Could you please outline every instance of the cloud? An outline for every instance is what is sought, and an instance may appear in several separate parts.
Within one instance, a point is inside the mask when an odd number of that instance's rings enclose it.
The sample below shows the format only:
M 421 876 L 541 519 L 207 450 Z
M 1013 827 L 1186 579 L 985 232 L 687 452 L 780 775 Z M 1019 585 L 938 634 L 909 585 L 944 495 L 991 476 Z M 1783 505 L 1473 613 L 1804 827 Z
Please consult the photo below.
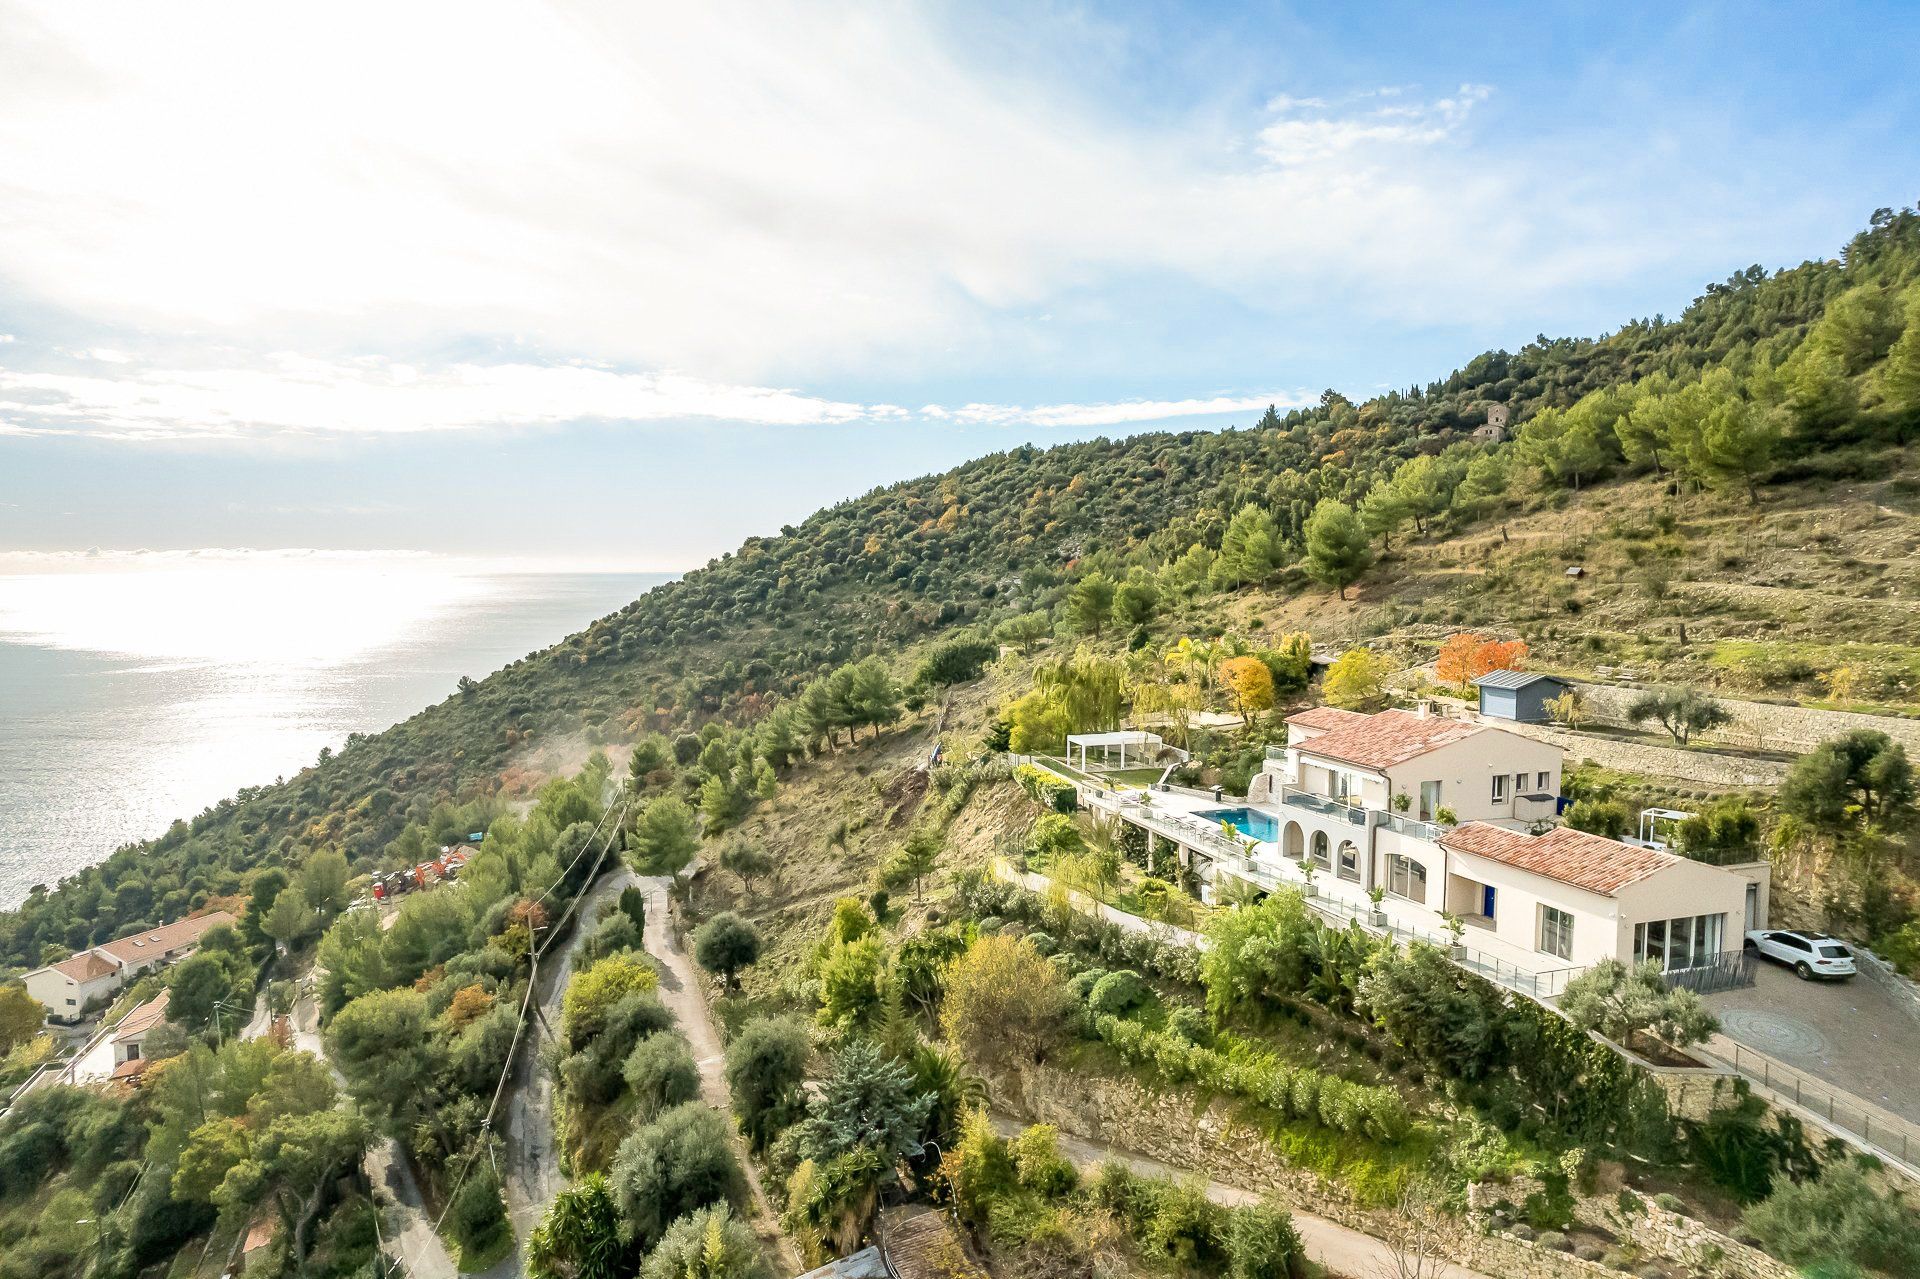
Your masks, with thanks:
M 1268 104 L 1269 113 L 1284 117 L 1267 125 L 1259 134 L 1259 152 L 1277 165 L 1295 166 L 1393 149 L 1431 146 L 1451 139 L 1466 121 L 1472 109 L 1491 95 L 1490 86 L 1468 83 L 1453 94 L 1427 102 L 1400 102 L 1403 89 L 1391 86 L 1359 95 L 1361 99 L 1389 98 L 1392 104 L 1335 114 L 1326 99 L 1278 97 Z M 1311 110 L 1322 114 L 1301 115 Z
M 581 365 L 461 364 L 434 370 L 382 361 L 329 362 L 284 353 L 250 367 L 115 369 L 112 373 L 0 371 L 0 436 L 76 436 L 137 441 L 246 438 L 278 435 L 379 434 L 536 427 L 586 421 L 630 423 L 716 421 L 765 426 L 812 427 L 858 422 L 947 421 L 975 424 L 1087 427 L 1221 415 L 1305 402 L 1299 393 L 1033 406 L 970 404 L 953 409 L 931 404 L 915 412 L 891 403 L 862 404 L 823 398 L 788 389 L 717 383 L 676 373 L 630 372 Z
M 1581 191 L 1555 160 L 1553 202 L 1529 199 L 1541 175 L 1472 155 L 1460 127 L 1486 90 L 1472 84 L 1441 98 L 1276 96 L 1268 113 L 1223 124 L 1209 102 L 1189 122 L 1151 123 L 1092 98 L 1079 78 L 971 61 L 935 18 L 911 5 L 724 0 L 664 7 L 599 0 L 386 3 L 346 0 L 309 11 L 290 40 L 282 11 L 240 0 L 187 6 L 0 0 L 9 39 L 0 49 L 0 273 L 19 302 L 129 330 L 316 354 L 412 355 L 469 337 L 538 361 L 575 357 L 626 368 L 673 368 L 726 384 L 808 380 L 912 360 L 962 368 L 1006 339 L 995 322 L 1126 278 L 1174 277 L 1266 313 L 1337 303 L 1416 323 L 1557 291 L 1672 252 L 1667 237 L 1606 219 L 1578 226 Z
M 1278 392 L 1261 395 L 1241 396 L 1226 395 L 1170 401 L 1143 400 L 1090 404 L 1060 404 L 1026 407 L 974 403 L 947 411 L 931 405 L 922 414 L 974 424 L 1029 424 L 1042 427 L 1094 427 L 1174 420 L 1182 418 L 1263 412 L 1266 407 L 1293 408 L 1312 402 L 1316 397 L 1303 392 Z
M 0 370 L 0 432 L 40 435 L 78 434 L 123 439 L 232 438 L 265 433 L 396 433 L 545 425 L 586 420 L 641 422 L 710 419 L 772 425 L 805 426 L 853 421 L 875 410 L 776 388 L 719 384 L 674 373 L 633 373 L 583 366 L 516 364 L 459 364 L 431 371 L 382 361 L 328 362 L 283 353 L 254 368 L 148 369 L 114 375 Z

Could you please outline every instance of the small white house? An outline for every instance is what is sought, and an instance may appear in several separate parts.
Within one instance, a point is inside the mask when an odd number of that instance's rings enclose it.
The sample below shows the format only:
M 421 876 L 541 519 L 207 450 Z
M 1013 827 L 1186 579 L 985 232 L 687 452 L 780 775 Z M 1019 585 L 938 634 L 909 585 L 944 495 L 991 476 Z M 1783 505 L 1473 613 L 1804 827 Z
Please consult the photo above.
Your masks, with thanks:
M 216 926 L 236 924 L 235 916 L 225 911 L 215 911 L 126 936 L 80 952 L 63 961 L 28 972 L 23 980 L 29 994 L 48 1009 L 49 1019 L 67 1024 L 80 1020 L 90 1002 L 111 997 L 135 978 L 158 967 L 169 965 L 191 954 L 205 933 Z
M 1700 968 L 1741 947 L 1750 880 L 1740 873 L 1565 827 L 1536 835 L 1475 821 L 1442 833 L 1437 842 L 1445 854 L 1445 909 L 1514 946 L 1585 968 L 1609 957 L 1629 962 L 1652 959 L 1669 972 Z
M 129 1062 L 143 1060 L 145 1042 L 150 1032 L 165 1022 L 169 1001 L 169 992 L 163 990 L 160 994 L 133 1010 L 120 1022 L 113 1035 L 113 1063 L 116 1069 Z

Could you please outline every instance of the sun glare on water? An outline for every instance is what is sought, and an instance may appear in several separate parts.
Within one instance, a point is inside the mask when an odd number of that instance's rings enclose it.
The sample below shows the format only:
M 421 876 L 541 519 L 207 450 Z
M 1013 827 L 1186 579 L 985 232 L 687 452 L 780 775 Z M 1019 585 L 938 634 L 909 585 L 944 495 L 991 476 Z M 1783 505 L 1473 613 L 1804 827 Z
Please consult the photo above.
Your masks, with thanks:
M 422 625 L 484 595 L 491 587 L 483 577 L 435 563 L 270 558 L 19 574 L 0 576 L 0 638 L 52 648 L 97 652 L 150 661 L 276 667 L 333 665 L 372 653 L 417 633 Z

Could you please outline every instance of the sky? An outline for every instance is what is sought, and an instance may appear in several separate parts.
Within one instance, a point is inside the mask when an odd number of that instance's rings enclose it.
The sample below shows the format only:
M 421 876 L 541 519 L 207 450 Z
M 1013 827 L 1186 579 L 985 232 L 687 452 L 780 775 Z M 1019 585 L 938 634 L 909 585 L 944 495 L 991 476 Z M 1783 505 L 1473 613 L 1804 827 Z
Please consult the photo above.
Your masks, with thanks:
M 1874 211 L 1920 197 L 1920 9 L 1910 5 L 1276 5 L 973 3 L 334 3 L 322 6 L 0 1 L 0 553 L 300 547 L 454 555 L 532 565 L 679 571 L 836 500 L 1007 447 L 1159 428 L 1239 426 L 1335 387 L 1355 398 L 1443 376 L 1483 350 L 1680 311 L 1712 279 L 1834 254 Z

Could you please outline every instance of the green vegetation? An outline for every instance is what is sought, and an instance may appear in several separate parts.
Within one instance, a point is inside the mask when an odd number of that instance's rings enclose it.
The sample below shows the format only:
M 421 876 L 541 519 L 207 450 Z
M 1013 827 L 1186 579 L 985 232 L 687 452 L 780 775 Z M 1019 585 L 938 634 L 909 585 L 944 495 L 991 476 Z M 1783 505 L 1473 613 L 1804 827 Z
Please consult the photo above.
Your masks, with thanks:
M 505 1227 L 486 1121 L 536 947 L 546 945 L 603 849 L 647 871 L 678 870 L 715 836 L 734 836 L 719 863 L 751 898 L 789 876 L 822 883 L 802 942 L 769 925 L 710 951 L 732 1021 L 770 1007 L 811 1016 L 836 1071 L 894 1090 L 903 1122 L 848 1144 L 782 1073 L 741 1111 L 800 1236 L 821 1250 L 857 1236 L 893 1163 L 906 1126 L 950 1144 L 968 1104 L 966 1067 L 1005 1058 L 1252 1080 L 1262 1040 L 1295 1015 L 1354 1037 L 1348 1071 L 1275 1052 L 1262 1106 L 1287 1157 L 1385 1200 L 1411 1147 L 1456 1188 L 1481 1166 L 1550 1168 L 1626 1156 L 1663 1170 L 1689 1164 L 1742 1201 L 1825 1180 L 1795 1134 L 1732 1108 L 1698 1124 L 1673 1119 L 1615 1055 L 1418 947 L 1397 952 L 1295 919 L 1287 902 L 1221 914 L 1217 963 L 964 876 L 944 894 L 936 868 L 983 862 L 1003 815 L 968 808 L 986 765 L 948 765 L 904 782 L 863 775 L 888 730 L 942 701 L 954 740 L 1058 752 L 1066 735 L 1152 714 L 1196 759 L 1179 775 L 1239 790 L 1259 764 L 1258 723 L 1306 687 L 1310 631 L 1342 655 L 1326 681 L 1333 704 L 1380 706 L 1387 674 L 1464 627 L 1498 628 L 1555 669 L 1629 668 L 1682 692 L 1647 709 L 1681 743 L 1714 726 L 1709 686 L 1844 705 L 1920 706 L 1920 650 L 1908 642 L 1920 488 L 1905 452 L 1920 422 L 1920 214 L 1882 211 L 1840 258 L 1715 284 L 1682 315 L 1480 356 L 1445 380 L 1356 403 L 1336 393 L 1243 431 L 1165 433 L 1008 452 L 866 494 L 739 550 L 282 782 L 251 788 L 0 915 L 0 962 L 13 970 L 214 904 L 242 912 L 241 926 L 168 977 L 180 1021 L 213 1031 L 274 951 L 316 956 L 326 1030 L 363 1115 L 405 1142 L 468 1260 L 499 1248 Z M 733 1193 L 722 1118 L 682 1101 L 685 1062 L 657 1039 L 637 904 L 594 926 L 563 1026 L 566 1106 L 620 1140 L 569 1151 L 613 1175 L 573 1191 L 548 1237 L 558 1272 L 602 1264 L 605 1227 L 734 1274 L 728 1222 L 674 1225 Z M 1764 843 L 1790 884 L 1820 871 L 1828 922 L 1920 956 L 1911 892 L 1913 786 L 1904 751 L 1867 733 L 1836 740 L 1799 763 L 1775 805 L 1716 803 L 1677 835 L 1690 854 L 1726 861 Z M 0 1129 L 26 1175 L 0 1195 L 7 1261 L 46 1274 L 128 1274 L 227 1219 L 225 1206 L 124 1184 L 79 1131 L 9 1115 Z M 1065 1203 L 1038 1139 L 1015 1215 L 1051 1203 L 1072 1252 L 1107 1221 L 1153 1264 L 1244 1270 L 1265 1253 L 1176 1193 Z M 1024 774 L 1019 781 L 1062 820 L 1021 834 L 1025 847 L 1138 904 L 1178 902 L 1179 871 L 1160 842 L 1073 828 L 1059 784 Z M 391 930 L 347 907 L 366 874 L 410 866 L 479 831 L 485 838 L 456 885 L 406 898 Z M 362 1204 L 344 1203 L 286 1246 L 312 1249 L 310 1269 L 352 1265 Z M 243 1168 L 276 1157 L 240 1113 L 194 1148 L 195 1166 Z M 1352 1120 L 1354 1088 L 1401 1091 L 1407 1134 Z M 1595 791 L 1576 813 L 1591 828 L 1616 829 L 1622 797 Z M 1470 438 L 1495 403 L 1508 410 L 1515 438 L 1486 446 Z M 88 1121 L 132 1134 L 152 1118 L 138 1099 Z M 1199 712 L 1229 707 L 1250 721 L 1242 732 L 1199 732 Z M 784 1066 L 799 1051 L 791 1034 L 759 1036 L 764 1060 Z M 799 788 L 831 809 L 825 830 L 783 798 Z M 1430 1079 L 1462 1120 L 1439 1142 Z M 1292 1103 L 1294 1078 L 1339 1080 L 1302 1105 Z M 1454 1134 L 1510 1130 L 1490 1156 Z M 776 833 L 783 824 L 814 832 L 804 856 Z M 633 748 L 619 782 L 598 746 Z

